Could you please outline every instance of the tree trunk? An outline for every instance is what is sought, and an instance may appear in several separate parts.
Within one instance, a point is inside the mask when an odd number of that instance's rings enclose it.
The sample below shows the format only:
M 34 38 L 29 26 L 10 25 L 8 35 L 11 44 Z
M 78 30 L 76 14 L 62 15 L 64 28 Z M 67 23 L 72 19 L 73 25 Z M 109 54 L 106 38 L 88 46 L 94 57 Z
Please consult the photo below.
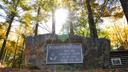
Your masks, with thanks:
M 86 0 L 86 2 L 88 13 L 88 19 L 90 32 L 90 36 L 93 38 L 98 38 L 96 26 L 93 18 L 93 15 L 90 3 L 91 3 L 91 0 Z
M 73 22 L 72 24 L 73 19 L 73 15 L 74 15 L 72 11 L 70 9 L 70 34 L 73 35 L 74 34 L 73 27 Z
M 14 47 L 16 47 L 13 57 L 12 64 L 12 68 L 14 68 L 16 64 L 16 54 L 18 47 L 19 35 L 18 38 Z
M 1 50 L 0 51 L 0 60 L 4 59 L 3 58 L 3 53 L 4 55 L 6 45 L 7 39 L 9 35 L 11 29 L 12 23 L 14 19 L 14 18 L 16 15 L 17 14 L 13 12 L 8 16 L 7 20 L 7 24 L 8 22 L 9 26 L 6 33 L 2 46 Z M 18 0 L 17 3 L 14 8 L 16 12 L 17 6 L 20 0 Z
M 8 36 L 11 29 L 12 23 L 14 19 L 15 16 L 12 16 L 10 20 L 9 22 L 8 20 L 9 26 L 6 33 L 5 38 L 3 42 L 2 47 L 0 53 L 0 59 L 1 61 L 4 51 L 5 53 L 5 48 Z
M 55 12 L 53 7 L 52 14 L 52 34 L 55 34 Z
M 128 0 L 120 0 L 120 2 L 122 6 L 124 13 L 126 17 L 127 22 L 128 24 Z
M 70 34 L 73 35 L 74 35 L 73 26 L 72 21 L 70 24 Z
M 39 27 L 38 21 L 40 20 L 38 20 L 40 13 L 40 9 L 42 8 L 38 7 L 37 18 L 37 22 L 35 28 L 35 32 L 34 32 L 36 37 L 37 34 L 38 36 L 38 25 Z

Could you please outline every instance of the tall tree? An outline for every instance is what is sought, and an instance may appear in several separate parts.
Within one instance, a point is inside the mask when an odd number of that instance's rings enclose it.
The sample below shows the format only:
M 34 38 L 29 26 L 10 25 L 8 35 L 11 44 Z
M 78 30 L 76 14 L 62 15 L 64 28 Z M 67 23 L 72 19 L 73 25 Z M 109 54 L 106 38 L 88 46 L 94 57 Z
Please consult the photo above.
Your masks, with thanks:
M 124 13 L 126 17 L 127 23 L 128 21 L 128 0 L 120 0 Z
M 2 47 L 0 51 L 0 59 L 1 61 L 4 51 L 5 53 L 5 48 L 8 36 L 9 36 L 9 33 L 11 29 L 12 23 L 14 19 L 14 18 L 16 15 L 17 6 L 18 6 L 20 0 L 15 0 L 17 1 L 13 0 L 12 3 L 13 3 L 12 7 L 13 7 L 11 11 L 10 12 L 10 13 L 7 18 L 7 20 L 6 20 L 9 25 L 7 31 L 5 35 L 5 38 L 3 42 Z
M 86 4 L 88 13 L 88 19 L 90 32 L 90 36 L 93 38 L 98 38 L 97 32 L 96 25 L 94 21 L 93 15 L 90 3 L 91 3 L 91 0 L 86 0 Z
M 39 22 L 43 23 L 42 22 L 43 20 L 43 22 L 47 21 L 48 17 L 48 13 L 51 12 L 52 14 L 51 18 L 52 16 L 52 33 L 55 33 L 55 22 L 54 13 L 54 9 L 56 5 L 53 4 L 57 2 L 54 2 L 54 0 L 38 0 L 36 4 L 34 5 L 37 7 L 37 11 L 35 12 L 37 12 L 36 21 L 35 32 L 34 30 L 35 35 L 39 34 L 37 32 L 39 31 L 37 31 L 39 26 Z

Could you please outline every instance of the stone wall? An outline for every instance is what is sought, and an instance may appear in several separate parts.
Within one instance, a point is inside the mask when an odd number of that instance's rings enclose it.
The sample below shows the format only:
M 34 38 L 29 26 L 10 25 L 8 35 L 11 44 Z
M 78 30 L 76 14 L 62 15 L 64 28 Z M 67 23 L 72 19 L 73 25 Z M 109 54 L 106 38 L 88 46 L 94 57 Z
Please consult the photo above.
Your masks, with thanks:
M 84 54 L 85 56 L 84 55 L 85 66 L 88 68 L 103 68 L 109 66 L 109 56 L 110 48 L 110 44 L 109 40 L 105 39 L 98 39 L 87 38 L 83 39 L 83 42 L 82 42 L 84 46 L 83 46 L 85 50 L 84 49 Z
M 43 35 L 40 35 L 32 37 L 32 36 L 27 37 L 25 43 L 26 41 L 26 46 L 24 56 L 25 54 L 25 63 L 26 67 L 29 67 L 34 66 L 40 69 L 45 70 L 56 70 L 54 69 L 58 68 L 62 70 L 68 68 L 72 70 L 77 68 L 82 69 L 88 69 L 103 68 L 109 66 L 109 59 L 110 45 L 110 41 L 106 39 L 97 39 L 87 38 L 75 35 L 69 35 L 69 38 L 67 40 L 63 41 L 59 40 L 57 35 L 47 34 Z M 46 62 L 46 48 L 47 44 L 51 44 L 53 43 L 81 43 L 83 48 L 84 62 L 83 64 L 76 64 L 60 65 L 47 65 Z M 62 68 L 64 69 L 61 69 Z

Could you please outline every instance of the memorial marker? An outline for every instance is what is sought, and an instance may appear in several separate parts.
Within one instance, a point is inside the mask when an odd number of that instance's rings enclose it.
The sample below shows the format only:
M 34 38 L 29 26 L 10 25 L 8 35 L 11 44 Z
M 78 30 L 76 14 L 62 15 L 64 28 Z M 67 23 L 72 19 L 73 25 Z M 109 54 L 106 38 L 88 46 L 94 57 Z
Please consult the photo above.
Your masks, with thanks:
M 81 44 L 77 43 L 73 43 L 67 44 L 69 43 L 65 44 L 48 44 L 47 46 L 47 50 L 46 63 L 49 64 L 64 64 L 79 63 L 83 63 L 83 57 L 82 48 Z

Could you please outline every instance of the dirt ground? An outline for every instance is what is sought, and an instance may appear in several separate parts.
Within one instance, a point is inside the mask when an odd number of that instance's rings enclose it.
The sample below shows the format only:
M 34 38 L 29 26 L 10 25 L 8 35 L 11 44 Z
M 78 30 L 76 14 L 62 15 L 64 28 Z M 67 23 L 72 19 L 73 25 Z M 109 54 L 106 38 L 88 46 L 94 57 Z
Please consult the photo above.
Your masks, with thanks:
M 128 72 L 128 69 L 97 69 L 85 70 L 79 71 L 81 70 L 73 71 L 69 71 L 67 70 L 63 71 L 57 70 L 56 71 L 46 70 L 48 71 L 44 70 L 46 71 L 40 70 L 33 70 L 27 69 L 23 69 L 9 68 L 0 68 L 0 72 Z

